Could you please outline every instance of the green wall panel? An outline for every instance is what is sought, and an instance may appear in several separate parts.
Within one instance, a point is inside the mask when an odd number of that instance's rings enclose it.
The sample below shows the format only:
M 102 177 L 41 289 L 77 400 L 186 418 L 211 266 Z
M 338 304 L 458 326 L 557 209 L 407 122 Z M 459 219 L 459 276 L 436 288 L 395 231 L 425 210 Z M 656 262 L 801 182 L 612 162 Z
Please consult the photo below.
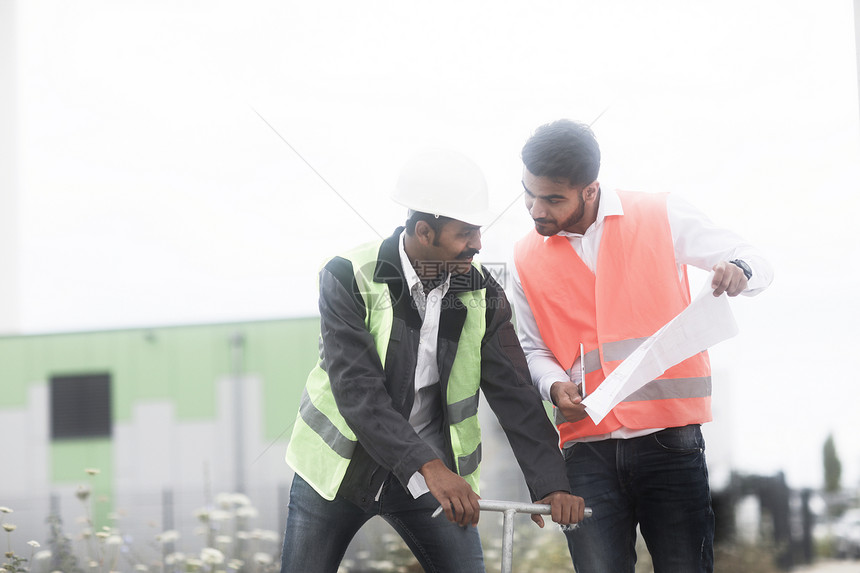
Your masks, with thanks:
M 244 376 L 258 378 L 262 385 L 262 417 L 259 428 L 265 440 L 287 440 L 292 429 L 306 377 L 318 358 L 319 318 L 310 318 L 91 332 L 0 337 L 0 411 L 28 408 L 28 390 L 33 386 L 46 384 L 52 376 L 104 372 L 111 374 L 112 415 L 114 424 L 131 421 L 135 403 L 168 400 L 174 405 L 178 421 L 212 420 L 216 415 L 218 382 L 234 376 L 237 367 Z M 107 438 L 58 440 L 50 443 L 50 479 L 54 484 L 90 486 L 93 490 L 88 502 L 96 528 L 107 524 L 107 515 L 113 510 L 114 460 L 112 440 Z M 239 334 L 244 341 L 241 354 L 235 354 L 231 342 Z M 101 472 L 93 477 L 85 474 L 87 468 L 98 468 Z
M 319 324 L 318 317 L 254 322 L 12 337 L 0 337 L 0 409 L 25 407 L 29 385 L 47 383 L 51 376 L 93 372 L 109 372 L 112 377 L 112 405 L 114 422 L 131 420 L 133 404 L 143 400 L 169 400 L 174 403 L 178 420 L 212 419 L 215 415 L 218 381 L 233 376 L 237 366 L 231 340 L 237 335 L 244 337 L 244 345 L 238 366 L 245 375 L 257 376 L 262 380 L 264 397 L 263 435 L 266 439 L 287 438 L 296 414 L 306 376 L 317 360 Z
M 34 382 L 28 376 L 28 366 L 26 357 L 29 347 L 24 339 L 0 339 L 0 408 L 18 408 L 26 406 L 27 396 L 27 390 L 30 382 Z
M 266 398 L 264 405 L 265 424 L 263 432 L 266 439 L 271 440 L 278 438 L 287 439 L 291 431 L 307 376 L 318 359 L 319 319 L 313 318 L 294 321 L 290 329 L 284 329 L 276 333 L 265 332 L 258 344 L 253 345 L 250 355 L 252 367 L 256 359 L 269 367 L 263 377 L 263 391 Z

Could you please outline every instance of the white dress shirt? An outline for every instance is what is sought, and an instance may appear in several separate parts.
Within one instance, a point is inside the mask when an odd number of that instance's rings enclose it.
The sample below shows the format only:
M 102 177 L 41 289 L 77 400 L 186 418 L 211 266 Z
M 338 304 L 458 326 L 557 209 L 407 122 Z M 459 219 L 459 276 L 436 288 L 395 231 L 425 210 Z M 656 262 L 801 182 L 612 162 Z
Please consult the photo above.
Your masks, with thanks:
M 679 197 L 669 193 L 667 197 L 667 210 L 680 281 L 683 277 L 683 265 L 690 265 L 709 271 L 719 262 L 737 259 L 745 261 L 754 272 L 743 295 L 754 296 L 763 290 L 772 282 L 773 274 L 771 266 L 758 251 L 733 232 L 716 226 L 706 215 Z M 579 357 L 568 371 L 564 371 L 542 339 L 534 316 L 527 302 L 515 263 L 511 264 L 512 298 L 516 313 L 516 323 L 520 341 L 526 354 L 533 383 L 537 386 L 544 400 L 551 401 L 550 390 L 553 382 L 568 380 L 580 384 Z M 583 261 L 594 273 L 606 216 L 623 216 L 622 203 L 616 192 L 601 190 L 596 220 L 583 234 L 561 232 L 557 234 L 566 238 Z M 611 438 L 631 438 L 655 432 L 663 428 L 636 430 L 622 427 L 608 434 L 583 438 L 578 441 L 593 441 Z
M 425 294 L 423 285 L 405 251 L 405 230 L 400 234 L 399 247 L 401 264 L 410 294 L 422 319 L 414 381 L 414 399 L 409 422 L 421 438 L 435 449 L 437 453 L 442 459 L 444 448 L 444 435 L 441 431 L 441 422 L 439 376 L 436 352 L 442 300 L 450 287 L 450 275 L 447 275 L 444 282 Z M 417 471 L 407 484 L 409 492 L 416 498 L 429 491 L 422 475 Z

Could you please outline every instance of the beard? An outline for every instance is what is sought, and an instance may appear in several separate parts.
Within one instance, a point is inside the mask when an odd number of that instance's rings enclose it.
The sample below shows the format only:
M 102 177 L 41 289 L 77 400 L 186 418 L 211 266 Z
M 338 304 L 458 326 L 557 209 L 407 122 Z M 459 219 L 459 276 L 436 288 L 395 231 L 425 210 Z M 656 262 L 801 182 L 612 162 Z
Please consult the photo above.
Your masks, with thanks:
M 580 203 L 576 210 L 568 217 L 559 223 L 552 219 L 543 218 L 534 220 L 535 226 L 535 230 L 540 234 L 544 236 L 552 236 L 561 231 L 568 229 L 582 220 L 585 214 L 585 203 L 580 190 Z

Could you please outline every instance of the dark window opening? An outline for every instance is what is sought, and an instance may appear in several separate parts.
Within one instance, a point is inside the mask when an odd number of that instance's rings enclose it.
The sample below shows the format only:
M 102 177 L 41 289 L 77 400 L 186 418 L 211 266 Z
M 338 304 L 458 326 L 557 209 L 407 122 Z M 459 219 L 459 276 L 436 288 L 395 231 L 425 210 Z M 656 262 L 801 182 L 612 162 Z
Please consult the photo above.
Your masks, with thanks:
M 111 377 L 109 373 L 54 376 L 50 379 L 51 393 L 51 439 L 99 437 L 110 437 L 112 429 L 111 402 Z

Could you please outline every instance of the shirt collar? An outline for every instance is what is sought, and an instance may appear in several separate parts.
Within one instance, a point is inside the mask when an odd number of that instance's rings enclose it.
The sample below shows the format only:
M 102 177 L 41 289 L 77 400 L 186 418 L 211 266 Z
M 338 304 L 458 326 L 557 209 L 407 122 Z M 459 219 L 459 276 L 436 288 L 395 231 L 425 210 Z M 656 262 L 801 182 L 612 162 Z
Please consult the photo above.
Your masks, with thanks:
M 596 218 L 594 222 L 586 231 L 586 235 L 589 230 L 600 227 L 603 223 L 604 219 L 609 216 L 620 216 L 624 214 L 622 204 L 615 190 L 605 191 L 604 192 L 601 185 L 601 190 Z M 580 237 L 584 235 L 577 233 L 572 233 L 565 231 L 560 231 L 556 235 L 566 237 Z

